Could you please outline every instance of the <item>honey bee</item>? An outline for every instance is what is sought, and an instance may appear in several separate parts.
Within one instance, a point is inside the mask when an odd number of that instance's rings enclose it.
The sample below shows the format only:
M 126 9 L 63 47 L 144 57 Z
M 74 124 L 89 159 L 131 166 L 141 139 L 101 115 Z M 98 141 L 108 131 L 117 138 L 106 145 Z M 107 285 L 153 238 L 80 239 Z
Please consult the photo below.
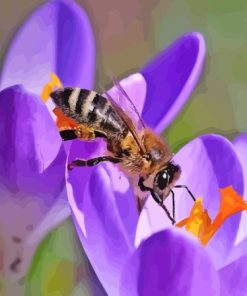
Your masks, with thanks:
M 122 170 L 129 176 L 136 176 L 138 179 L 138 186 L 141 192 L 145 194 L 151 193 L 154 200 L 162 207 L 173 224 L 175 223 L 175 202 L 173 188 L 185 188 L 193 199 L 196 200 L 186 185 L 175 185 L 180 176 L 181 172 L 180 166 L 176 164 L 172 161 L 172 155 L 167 144 L 149 128 L 146 126 L 133 103 L 119 82 L 114 78 L 114 83 L 119 92 L 128 104 L 129 108 L 124 109 L 105 91 L 105 95 L 101 95 L 94 91 L 84 89 L 67 87 L 55 90 L 50 95 L 53 101 L 66 117 L 73 120 L 75 124 L 74 128 L 68 129 L 64 127 L 60 127 L 60 133 L 64 141 L 78 138 L 86 141 L 98 138 L 104 138 L 107 144 L 107 151 L 106 155 L 88 160 L 82 159 L 77 159 L 68 165 L 69 170 L 75 167 L 88 166 L 93 166 L 105 161 L 111 162 L 119 165 Z M 171 194 L 172 195 L 173 213 L 171 215 L 163 201 Z M 139 196 L 137 199 L 138 209 L 141 210 L 141 204 Z M 130 115 L 131 113 L 135 115 L 135 119 Z

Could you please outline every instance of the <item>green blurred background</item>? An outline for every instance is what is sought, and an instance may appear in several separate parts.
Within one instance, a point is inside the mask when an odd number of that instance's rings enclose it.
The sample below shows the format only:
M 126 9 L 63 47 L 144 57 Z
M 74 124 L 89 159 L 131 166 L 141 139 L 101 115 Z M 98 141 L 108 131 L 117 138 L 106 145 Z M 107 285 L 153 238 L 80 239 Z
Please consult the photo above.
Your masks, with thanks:
M 193 31 L 201 31 L 205 37 L 207 46 L 207 55 L 204 69 L 197 87 L 183 110 L 164 134 L 170 144 L 175 151 L 185 143 L 199 134 L 211 132 L 223 134 L 231 139 L 240 132 L 247 130 L 247 121 L 246 117 L 247 103 L 246 97 L 247 89 L 247 4 L 246 0 L 226 1 L 210 1 L 190 0 L 185 1 L 153 0 L 148 1 L 134 0 L 123 1 L 117 0 L 92 0 L 88 1 L 80 0 L 78 3 L 83 7 L 90 17 L 96 37 L 97 60 L 96 88 L 110 86 L 108 68 L 116 75 L 122 78 L 140 68 L 149 58 L 184 32 Z M 102 295 L 100 284 L 95 281 L 95 275 L 77 239 L 70 218 L 49 234 L 39 247 L 27 276 L 20 284 L 24 290 L 24 295 Z M 0 0 L 0 56 L 1 60 L 16 30 L 33 9 L 43 2 L 39 0 L 30 1 L 26 0 Z

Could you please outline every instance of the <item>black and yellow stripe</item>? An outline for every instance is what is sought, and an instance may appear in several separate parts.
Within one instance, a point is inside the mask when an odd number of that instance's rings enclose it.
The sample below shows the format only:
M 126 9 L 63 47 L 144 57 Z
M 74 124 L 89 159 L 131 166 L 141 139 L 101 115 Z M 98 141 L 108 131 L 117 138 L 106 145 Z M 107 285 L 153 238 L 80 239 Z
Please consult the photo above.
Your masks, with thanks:
M 117 133 L 125 137 L 128 132 L 128 128 L 112 105 L 109 100 L 93 91 L 77 88 L 65 88 L 63 89 L 59 89 L 51 93 L 51 97 L 54 102 L 62 111 L 65 115 L 74 119 L 80 124 L 86 124 L 98 130 L 104 131 L 107 134 L 111 133 L 115 134 Z

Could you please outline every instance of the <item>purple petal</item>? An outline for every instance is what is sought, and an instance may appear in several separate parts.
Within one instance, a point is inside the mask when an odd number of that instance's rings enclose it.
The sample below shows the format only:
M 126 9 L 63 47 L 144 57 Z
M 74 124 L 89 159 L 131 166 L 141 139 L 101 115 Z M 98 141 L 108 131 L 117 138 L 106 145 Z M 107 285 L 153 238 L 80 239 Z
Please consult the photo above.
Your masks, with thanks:
M 205 42 L 203 36 L 199 33 L 192 32 L 179 38 L 166 49 L 165 49 L 145 66 L 140 71 L 147 83 L 147 95 L 143 112 L 143 117 L 146 123 L 157 132 L 159 133 L 167 127 L 180 110 L 190 95 L 198 80 L 203 64 L 205 53 Z
M 22 259 L 18 267 L 18 278 L 24 275 L 33 253 L 37 245 L 48 231 L 59 223 L 69 215 L 68 207 L 65 201 L 66 196 L 65 189 L 65 175 L 64 177 L 66 156 L 62 146 L 60 137 L 54 124 L 45 106 L 39 98 L 26 92 L 21 86 L 14 86 L 0 92 L 0 134 L 1 138 L 0 145 L 0 194 L 1 198 L 0 215 L 0 223 L 5 243 L 4 256 L 4 268 L 9 276 L 15 276 L 15 271 L 9 267 L 16 259 L 17 254 Z M 15 243 L 16 239 L 20 243 Z
M 133 247 L 123 225 L 117 208 L 116 197 L 113 192 L 113 182 L 109 176 L 110 167 L 106 169 L 104 165 L 100 165 L 94 168 L 76 168 L 72 171 L 68 171 L 67 189 L 69 200 L 77 230 L 83 246 L 94 269 L 106 291 L 112 295 L 117 295 L 117 288 L 119 284 L 119 280 L 121 269 Z M 75 141 L 71 147 L 68 161 L 70 162 L 78 158 L 88 159 L 96 156 L 99 151 L 96 143 L 86 143 Z M 90 152 L 90 145 L 92 149 Z
M 243 256 L 247 255 L 247 238 L 246 238 L 240 242 L 235 246 L 232 249 L 229 255 L 226 260 L 225 259 L 224 266 L 225 266 L 229 264 Z
M 172 226 L 170 221 L 167 217 L 163 209 L 157 205 L 157 204 L 153 199 L 151 195 L 150 194 L 141 212 L 137 225 L 135 241 L 135 246 L 138 247 L 141 242 L 149 237 L 154 233 L 158 232 L 167 228 L 171 228 Z M 166 205 L 167 207 L 167 203 L 166 201 Z M 169 207 L 170 211 L 171 207 Z
M 166 230 L 155 234 L 143 242 L 130 258 L 124 268 L 121 281 L 120 291 L 120 295 L 128 296 L 135 296 L 139 295 L 146 296 L 153 295 L 157 296 L 161 295 L 172 296 L 186 295 L 190 296 L 195 295 L 219 295 L 219 286 L 218 277 L 210 260 L 203 248 L 193 240 L 183 235 L 177 231 Z
M 210 217 L 213 219 L 218 211 L 220 203 L 219 189 L 231 185 L 241 196 L 243 192 L 243 180 L 242 169 L 239 160 L 232 144 L 226 138 L 216 135 L 204 135 L 194 140 L 182 148 L 174 157 L 174 162 L 179 164 L 182 169 L 182 174 L 178 184 L 187 185 L 196 198 L 202 196 L 204 201 L 204 206 L 209 212 Z M 233 245 L 236 237 L 241 214 L 236 214 L 227 220 L 208 244 L 207 248 L 214 261 L 214 264 L 218 267 L 223 264 Z M 141 215 L 138 225 L 136 244 L 149 234 L 169 226 L 169 221 L 164 213 L 153 201 L 149 201 L 146 206 L 147 207 Z M 188 216 L 193 205 L 192 200 L 186 191 L 182 189 L 174 189 L 176 198 L 176 220 L 179 221 Z M 169 198 L 165 203 L 171 212 L 171 208 Z
M 77 86 L 90 89 L 93 85 L 94 76 L 95 56 L 94 39 L 90 23 L 88 18 L 84 11 L 73 1 L 55 0 L 47 3 L 39 7 L 26 21 L 16 35 L 6 56 L 4 61 L 1 79 L 1 89 L 16 84 L 22 84 L 30 91 L 40 94 L 43 87 L 49 79 L 49 75 L 52 71 L 57 74 L 64 85 Z
M 219 188 L 231 186 L 241 195 L 243 194 L 243 174 L 241 164 L 232 144 L 224 137 L 217 135 L 206 135 L 200 137 L 184 147 L 175 157 L 175 161 L 181 164 L 183 172 L 181 177 L 180 184 L 187 184 L 196 197 L 202 196 L 204 201 L 204 206 L 208 211 L 211 218 L 214 218 L 219 209 L 220 201 Z M 214 261 L 215 266 L 221 267 L 232 248 L 237 234 L 241 213 L 233 215 L 223 224 L 209 243 L 207 248 Z M 184 192 L 180 198 L 181 200 L 178 210 L 181 214 L 185 213 L 182 206 L 186 207 L 186 193 Z
M 128 238 L 131 244 L 134 245 L 135 236 L 136 232 L 136 228 L 138 220 L 139 215 L 137 210 L 137 206 L 135 197 L 133 193 L 133 190 L 128 179 L 124 173 L 120 171 L 118 167 L 111 164 L 105 164 L 105 169 L 112 183 L 111 188 L 113 192 L 116 204 L 120 218 L 127 234 L 128 234 Z
M 245 296 L 247 293 L 247 288 L 246 284 L 247 280 L 247 255 L 245 255 L 236 260 L 230 264 L 219 270 L 219 275 L 221 286 L 221 295 L 228 296 Z
M 242 166 L 243 173 L 244 179 L 244 193 L 243 195 L 245 200 L 247 200 L 247 152 L 246 154 L 247 148 L 247 133 L 243 133 L 234 139 L 233 144 L 237 153 Z M 241 217 L 238 234 L 235 243 L 236 244 L 240 243 L 242 241 L 247 238 L 247 232 L 246 234 L 247 224 L 247 216 L 246 212 L 242 212 Z
M 61 148 L 62 141 L 56 128 L 45 106 L 39 98 L 26 92 L 21 86 L 13 86 L 0 92 L 0 117 L 1 121 L 0 130 L 1 137 L 0 148 L 0 178 L 2 183 L 11 191 L 35 191 L 38 187 L 39 192 L 47 193 L 47 187 L 50 186 L 49 190 L 52 195 L 54 187 L 49 179 L 45 180 L 45 176 L 47 172 L 52 172 L 53 167 L 58 166 L 61 171 L 57 177 L 61 180 L 64 173 L 65 159 L 65 155 Z M 44 175 L 41 179 L 39 176 L 43 173 Z M 48 183 L 44 187 L 44 181 Z

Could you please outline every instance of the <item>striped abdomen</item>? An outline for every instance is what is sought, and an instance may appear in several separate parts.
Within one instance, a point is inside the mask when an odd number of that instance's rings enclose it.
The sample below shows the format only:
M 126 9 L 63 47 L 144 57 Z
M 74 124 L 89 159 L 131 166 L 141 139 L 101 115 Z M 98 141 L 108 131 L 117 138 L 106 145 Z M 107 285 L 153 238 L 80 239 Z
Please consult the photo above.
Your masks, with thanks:
M 128 130 L 126 125 L 111 104 L 109 100 L 93 91 L 77 88 L 63 88 L 55 91 L 51 93 L 51 97 L 56 105 L 62 110 L 65 115 L 74 119 L 80 124 L 86 124 L 92 127 L 97 130 L 100 130 L 107 133 L 116 133 L 120 134 L 124 136 L 127 134 Z

